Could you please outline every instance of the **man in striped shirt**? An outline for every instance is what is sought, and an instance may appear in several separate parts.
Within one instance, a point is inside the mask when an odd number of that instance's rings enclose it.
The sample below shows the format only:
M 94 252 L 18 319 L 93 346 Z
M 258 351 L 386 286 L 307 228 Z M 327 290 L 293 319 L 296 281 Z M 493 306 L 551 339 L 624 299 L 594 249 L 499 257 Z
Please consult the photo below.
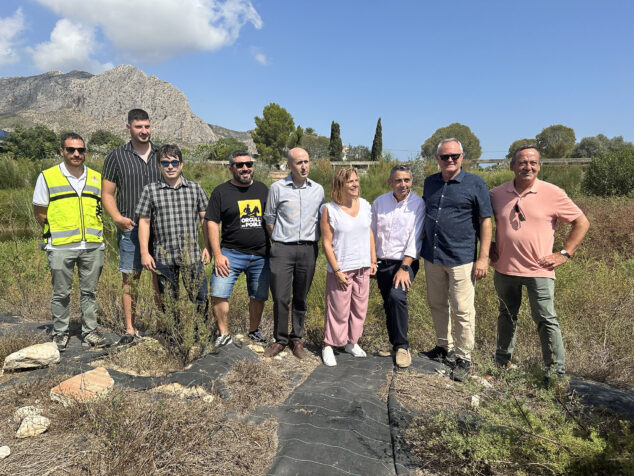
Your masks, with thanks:
M 119 344 L 130 344 L 138 334 L 134 325 L 135 315 L 135 297 L 131 292 L 132 280 L 138 280 L 143 269 L 138 238 L 138 217 L 135 212 L 143 188 L 148 184 L 160 180 L 161 174 L 156 158 L 157 148 L 150 142 L 151 132 L 149 117 L 146 111 L 139 109 L 132 109 L 128 114 L 127 128 L 130 132 L 131 140 L 126 144 L 114 150 L 106 157 L 102 178 L 102 200 L 105 210 L 110 214 L 118 229 L 119 269 L 122 274 L 122 301 L 125 319 L 126 332 Z M 158 295 L 158 285 L 155 274 L 153 277 L 157 306 L 160 307 L 160 299 Z

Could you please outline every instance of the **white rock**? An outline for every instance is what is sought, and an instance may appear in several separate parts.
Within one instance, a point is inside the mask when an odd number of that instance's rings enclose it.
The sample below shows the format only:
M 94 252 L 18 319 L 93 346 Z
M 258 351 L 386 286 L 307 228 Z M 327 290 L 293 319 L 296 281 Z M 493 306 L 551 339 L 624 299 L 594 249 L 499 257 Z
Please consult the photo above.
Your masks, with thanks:
M 3 459 L 7 457 L 11 454 L 11 450 L 10 450 L 9 446 L 3 446 L 1 447 L 0 448 L 0 459 Z
M 253 344 L 249 344 L 247 347 L 253 351 L 257 353 L 264 353 L 265 350 L 263 346 Z
M 480 399 L 479 395 L 473 395 L 471 398 L 471 407 L 474 408 L 478 408 L 480 403 Z
M 281 358 L 284 357 L 285 357 L 289 354 L 285 351 L 283 351 L 278 354 Z
M 24 438 L 34 436 L 40 434 L 44 432 L 49 428 L 50 424 L 50 420 L 46 417 L 39 415 L 34 416 L 28 416 L 24 418 L 21 424 L 16 433 L 16 438 Z
M 15 411 L 13 418 L 14 421 L 18 426 L 26 416 L 36 416 L 41 414 L 43 410 L 38 408 L 34 406 L 24 406 Z
M 32 369 L 46 367 L 53 363 L 58 363 L 60 360 L 60 354 L 54 341 L 46 343 L 33 345 L 22 349 L 9 355 L 5 358 L 3 371 L 11 371 L 21 369 Z
M 214 400 L 214 396 L 212 395 L 207 395 L 203 397 L 203 401 L 206 403 L 212 403 Z
M 471 378 L 472 379 L 480 384 L 485 388 L 493 388 L 493 386 L 488 380 L 483 377 L 475 375 L 472 375 Z
M 235 339 L 240 340 L 241 340 L 245 337 L 244 336 L 243 334 L 237 334 L 236 336 L 235 334 Z
M 273 357 L 273 359 L 278 360 L 282 360 L 282 357 L 279 353 L 277 356 Z

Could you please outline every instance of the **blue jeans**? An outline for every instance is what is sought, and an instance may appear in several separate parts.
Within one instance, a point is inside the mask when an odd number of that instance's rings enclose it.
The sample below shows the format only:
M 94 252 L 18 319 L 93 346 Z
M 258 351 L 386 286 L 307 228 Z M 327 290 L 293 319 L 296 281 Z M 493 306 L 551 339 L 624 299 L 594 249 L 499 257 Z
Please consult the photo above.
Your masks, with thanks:
M 199 313 L 204 317 L 206 316 L 208 307 L 208 302 L 207 283 L 203 264 L 199 261 L 196 265 L 182 266 L 156 263 L 157 276 L 159 291 L 162 297 L 168 291 L 175 302 L 178 298 L 179 292 L 179 275 L 182 276 L 184 286 L 188 294 L 190 301 L 196 304 Z M 163 305 L 164 308 L 164 299 L 162 299 Z
M 265 301 L 268 299 L 269 287 L 269 279 L 270 271 L 268 258 L 257 255 L 246 254 L 235 250 L 222 248 L 220 252 L 229 260 L 230 270 L 229 276 L 225 277 L 216 274 L 214 269 L 210 280 L 211 296 L 219 298 L 228 299 L 231 295 L 235 283 L 241 273 L 245 272 L 249 297 L 258 301 Z
M 132 230 L 126 231 L 122 231 L 117 228 L 117 237 L 119 252 L 119 271 L 124 274 L 130 274 L 140 272 L 144 269 L 141 263 L 140 247 L 138 237 L 138 227 L 134 227 Z
M 494 285 L 499 298 L 499 310 L 497 334 L 496 362 L 503 365 L 510 361 L 515 345 L 515 336 L 518 314 L 522 299 L 522 286 L 526 286 L 533 320 L 536 324 L 541 344 L 543 360 L 547 369 L 551 368 L 559 374 L 565 374 L 565 356 L 562 336 L 554 307 L 554 279 L 543 277 L 526 277 L 506 275 L 496 271 L 494 275 Z

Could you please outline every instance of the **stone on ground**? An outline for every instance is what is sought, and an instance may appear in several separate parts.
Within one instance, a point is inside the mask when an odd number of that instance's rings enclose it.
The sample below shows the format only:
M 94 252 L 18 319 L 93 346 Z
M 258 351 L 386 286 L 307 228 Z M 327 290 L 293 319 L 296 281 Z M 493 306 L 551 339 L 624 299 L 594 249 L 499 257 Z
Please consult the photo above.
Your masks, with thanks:
M 28 416 L 23 419 L 21 424 L 16 433 L 16 438 L 24 438 L 34 436 L 40 434 L 44 432 L 49 428 L 50 424 L 50 420 L 46 417 L 39 415 L 34 416 Z
M 46 367 L 53 363 L 58 363 L 60 360 L 60 354 L 54 341 L 46 343 L 33 345 L 22 349 L 9 355 L 5 359 L 3 369 L 5 371 L 11 371 L 25 369 L 33 369 Z
M 50 395 L 51 400 L 61 403 L 66 407 L 75 403 L 80 403 L 85 402 L 95 397 L 108 393 L 114 385 L 114 381 L 104 367 L 99 367 L 95 369 L 75 376 L 62 382 L 51 390 Z
M 257 353 L 263 353 L 265 350 L 266 349 L 262 346 L 261 345 L 249 344 L 247 347 L 253 351 Z
M 1 447 L 0 448 L 0 459 L 3 459 L 7 457 L 11 454 L 11 450 L 10 450 L 9 446 L 3 446 Z
M 203 398 L 205 402 L 213 401 L 213 396 L 208 394 L 208 393 L 202 386 L 185 387 L 178 383 L 169 383 L 171 384 L 162 385 L 154 389 L 154 391 L 165 394 L 170 394 L 178 396 L 183 399 L 190 398 Z M 206 398 L 211 396 L 211 399 Z
M 15 423 L 19 425 L 23 420 L 25 418 L 29 416 L 34 416 L 41 415 L 43 410 L 34 406 L 25 406 L 20 408 L 15 411 L 13 419 Z

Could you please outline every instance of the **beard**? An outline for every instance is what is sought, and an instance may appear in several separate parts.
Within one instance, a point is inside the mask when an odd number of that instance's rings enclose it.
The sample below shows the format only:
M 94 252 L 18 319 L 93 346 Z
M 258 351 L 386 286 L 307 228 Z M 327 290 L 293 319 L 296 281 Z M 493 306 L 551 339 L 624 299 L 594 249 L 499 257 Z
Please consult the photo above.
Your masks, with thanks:
M 248 185 L 252 182 L 252 178 L 253 174 L 252 173 L 249 173 L 245 174 L 234 174 L 234 176 L 235 180 L 242 184 Z

